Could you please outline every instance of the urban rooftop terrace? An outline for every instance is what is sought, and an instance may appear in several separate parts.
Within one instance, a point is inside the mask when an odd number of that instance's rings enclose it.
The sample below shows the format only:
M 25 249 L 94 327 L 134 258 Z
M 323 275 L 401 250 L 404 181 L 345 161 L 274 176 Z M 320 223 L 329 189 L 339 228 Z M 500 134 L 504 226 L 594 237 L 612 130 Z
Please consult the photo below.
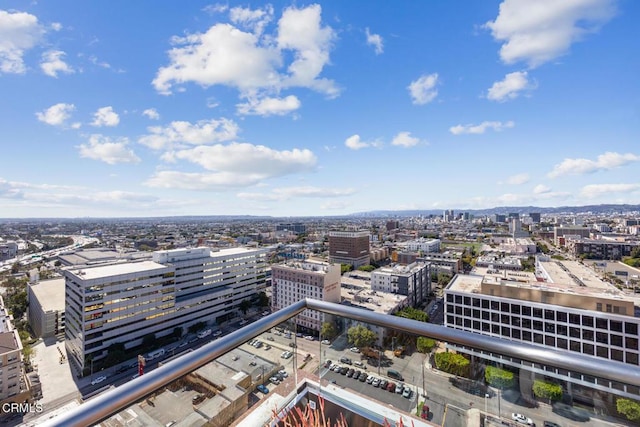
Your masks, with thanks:
M 156 391 L 216 359 L 253 338 L 276 327 L 307 309 L 317 310 L 322 313 L 343 317 L 420 336 L 429 337 L 440 341 L 480 349 L 484 351 L 541 365 L 548 365 L 633 386 L 640 387 L 640 371 L 637 367 L 615 362 L 600 360 L 578 354 L 572 354 L 568 358 L 566 353 L 541 347 L 468 332 L 399 317 L 385 315 L 347 306 L 310 299 L 300 301 L 207 344 L 200 348 L 170 361 L 154 370 L 121 386 L 94 397 L 76 408 L 44 422 L 43 426 L 83 426 L 94 425 L 103 421 Z M 293 369 L 294 381 L 298 384 L 298 371 Z

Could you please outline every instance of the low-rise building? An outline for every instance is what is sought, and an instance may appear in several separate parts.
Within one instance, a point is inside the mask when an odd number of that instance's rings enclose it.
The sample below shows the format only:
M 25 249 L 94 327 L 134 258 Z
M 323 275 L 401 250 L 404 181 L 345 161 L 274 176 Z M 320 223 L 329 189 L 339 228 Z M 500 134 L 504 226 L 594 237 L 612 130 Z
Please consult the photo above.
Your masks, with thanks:
M 27 288 L 28 308 L 28 317 L 29 323 L 36 337 L 41 338 L 45 338 L 63 334 L 65 329 L 65 278 L 57 278 L 43 281 L 33 284 L 30 283 Z

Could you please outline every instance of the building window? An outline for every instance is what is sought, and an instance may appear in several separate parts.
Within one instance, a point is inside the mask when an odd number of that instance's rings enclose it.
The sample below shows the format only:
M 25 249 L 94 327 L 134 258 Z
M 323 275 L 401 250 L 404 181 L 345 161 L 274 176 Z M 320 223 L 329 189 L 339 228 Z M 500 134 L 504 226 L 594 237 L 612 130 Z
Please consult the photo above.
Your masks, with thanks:
M 504 302 L 502 303 L 501 304 L 501 311 L 504 312 L 509 312 L 510 306 L 509 308 L 509 303 Z
M 488 309 L 489 307 L 489 301 L 487 300 L 482 300 L 482 308 Z
M 509 337 L 511 336 L 510 331 L 511 330 L 507 327 L 503 327 L 505 326 L 501 327 L 501 335 L 504 337 Z
M 514 329 L 516 328 L 512 329 L 512 338 L 517 339 L 521 339 L 521 331 L 518 329 Z
M 602 303 L 598 303 L 600 302 L 596 303 L 596 311 L 602 311 Z
M 555 337 L 549 335 L 545 335 L 545 344 L 546 346 L 555 347 Z
M 499 303 L 496 301 L 491 301 L 491 309 L 493 310 L 497 310 L 495 311 L 499 310 Z
M 607 347 L 599 346 L 597 346 L 597 356 L 600 357 L 604 358 L 608 358 L 608 351 Z
M 625 346 L 627 349 L 638 350 L 638 338 L 629 337 L 625 337 Z
M 543 335 L 538 333 L 534 333 L 534 342 L 538 344 L 542 344 L 543 342 Z
M 525 341 L 530 342 L 532 337 L 530 331 L 522 331 L 522 340 Z
M 593 317 L 591 316 L 582 315 L 582 322 L 583 326 L 592 327 L 593 327 Z
M 533 317 L 540 318 L 542 318 L 542 309 L 540 308 L 533 308 Z
M 567 339 L 563 338 L 557 338 L 557 347 L 563 349 L 567 349 Z
M 622 336 L 618 335 L 611 335 L 610 337 L 611 341 L 611 345 L 622 347 L 623 345 L 623 341 Z
M 608 323 L 610 323 L 610 330 L 616 332 L 622 332 L 623 327 L 622 326 L 622 322 L 620 321 L 616 321 L 612 320 Z
M 624 354 L 621 350 L 615 349 L 611 349 L 611 359 L 622 362 L 624 361 Z
M 608 334 L 604 332 L 596 332 L 596 340 L 598 343 L 607 344 L 608 344 Z
M 569 316 L 569 323 L 574 324 L 580 324 L 580 315 L 571 313 Z
M 511 313 L 514 314 L 520 314 L 521 310 L 519 309 L 521 308 L 520 305 L 515 304 L 511 304 Z
M 552 310 L 544 310 L 545 320 L 555 320 L 555 312 Z
M 592 330 L 587 329 L 583 329 L 582 334 L 583 341 L 584 340 L 589 341 L 593 341 L 594 339 L 594 335 Z
M 608 323 L 607 319 L 599 318 L 597 318 L 596 321 L 596 326 L 599 330 L 600 329 L 608 330 Z
M 638 365 L 638 353 L 626 352 L 626 363 L 629 364 Z
M 638 324 L 635 323 L 625 322 L 625 332 L 630 335 L 638 335 Z
M 570 327 L 569 329 L 569 333 L 570 337 L 575 338 L 580 338 L 580 329 L 576 327 Z
M 593 344 L 585 343 L 583 345 L 583 352 L 584 354 L 593 355 L 594 353 L 594 346 Z
M 545 332 L 551 333 L 555 333 L 555 324 L 549 322 L 545 322 Z
M 580 352 L 581 350 L 581 346 L 579 342 L 577 341 L 571 340 L 570 343 L 570 350 L 576 352 Z
M 567 320 L 567 313 L 565 312 L 557 312 L 557 321 L 560 322 L 566 322 Z
M 476 320 L 474 320 L 473 323 L 473 329 L 476 330 L 480 330 L 480 325 L 481 325 L 480 321 Z
M 541 331 L 543 330 L 542 326 L 542 322 L 537 320 L 534 320 L 533 323 L 533 329 L 536 330 Z

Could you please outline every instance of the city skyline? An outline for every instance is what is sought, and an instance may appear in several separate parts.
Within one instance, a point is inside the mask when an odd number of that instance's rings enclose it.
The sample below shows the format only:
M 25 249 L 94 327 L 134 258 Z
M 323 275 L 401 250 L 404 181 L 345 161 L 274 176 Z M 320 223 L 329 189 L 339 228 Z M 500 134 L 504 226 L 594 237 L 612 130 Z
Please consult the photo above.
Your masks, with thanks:
M 116 2 L 102 4 L 65 1 L 54 4 L 0 1 L 0 81 L 4 162 L 0 178 L 0 217 L 133 217 L 234 215 L 275 216 L 335 216 L 378 210 L 486 209 L 501 206 L 571 206 L 640 203 L 640 163 L 637 77 L 640 60 L 631 54 L 640 48 L 634 21 L 640 6 L 628 0 L 582 0 L 569 3 L 508 0 L 487 2 L 402 4 L 262 2 L 242 3 L 191 2 L 187 5 Z

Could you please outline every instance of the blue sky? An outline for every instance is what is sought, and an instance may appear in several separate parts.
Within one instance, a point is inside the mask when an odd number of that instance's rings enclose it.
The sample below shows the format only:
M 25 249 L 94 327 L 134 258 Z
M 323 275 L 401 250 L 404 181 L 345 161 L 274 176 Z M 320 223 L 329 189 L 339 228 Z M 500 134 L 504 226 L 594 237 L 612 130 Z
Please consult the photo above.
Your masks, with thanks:
M 639 3 L 631 0 L 541 0 L 393 2 L 283 2 L 261 3 L 158 2 L 0 1 L 0 137 L 2 152 L 0 175 L 0 217 L 86 217 L 243 214 L 283 216 L 323 216 L 382 209 L 471 209 L 510 205 L 564 206 L 606 203 L 640 203 L 640 60 Z

